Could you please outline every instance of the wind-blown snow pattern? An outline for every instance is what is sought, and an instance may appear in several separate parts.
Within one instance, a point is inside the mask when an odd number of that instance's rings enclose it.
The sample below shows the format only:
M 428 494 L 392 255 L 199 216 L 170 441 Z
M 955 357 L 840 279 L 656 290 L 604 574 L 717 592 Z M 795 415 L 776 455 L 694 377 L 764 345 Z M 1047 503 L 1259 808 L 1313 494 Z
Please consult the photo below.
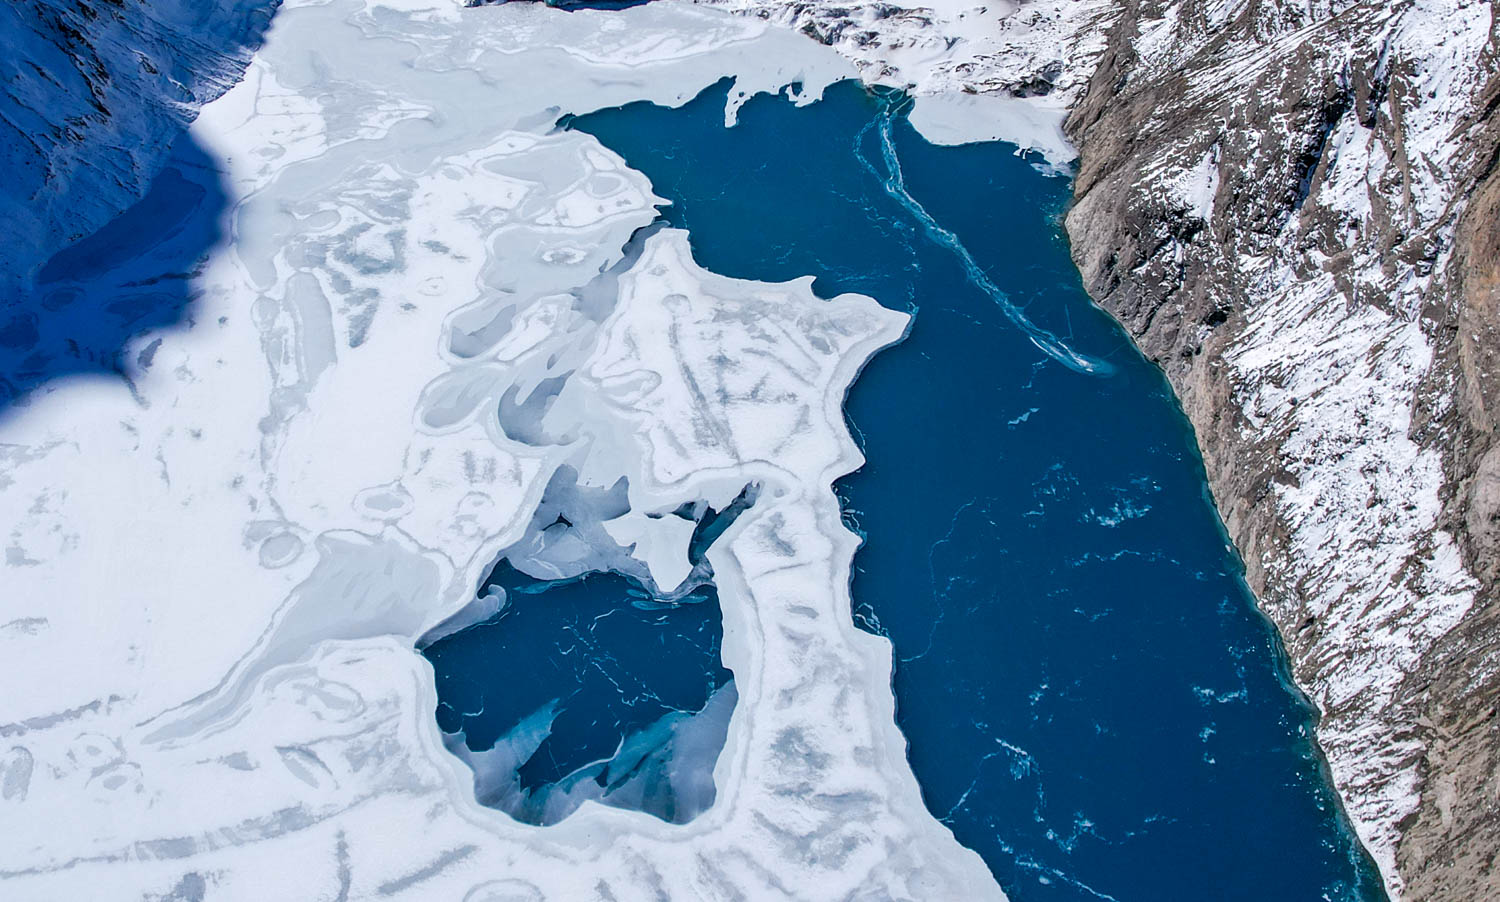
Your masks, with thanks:
M 96 897 L 99 885 L 127 898 L 561 900 L 678 898 L 1003 899 L 986 866 L 925 810 L 893 718 L 890 644 L 853 627 L 847 587 L 856 537 L 845 528 L 830 483 L 862 462 L 843 420 L 842 397 L 866 359 L 903 335 L 908 318 L 861 296 L 815 299 L 810 278 L 774 285 L 718 277 L 693 263 L 684 231 L 648 231 L 658 202 L 645 178 L 587 134 L 554 130 L 557 117 L 639 99 L 680 104 L 727 73 L 745 94 L 800 83 L 808 100 L 849 70 L 835 54 L 764 23 L 666 3 L 607 14 L 509 6 L 462 11 L 444 2 L 288 2 L 243 82 L 203 110 L 192 135 L 224 165 L 230 240 L 200 268 L 191 323 L 136 338 L 127 379 L 52 382 L 0 425 L 0 518 L 8 523 L 5 666 L 30 688 L 0 699 L 0 816 L 12 841 L 0 850 L 0 896 L 16 900 Z M 750 483 L 757 500 L 708 551 L 724 611 L 723 658 L 739 695 L 716 768 L 713 807 L 684 826 L 588 802 L 559 825 L 536 829 L 475 803 L 472 772 L 445 748 L 436 724 L 433 673 L 412 643 L 465 606 L 501 551 L 521 540 L 550 476 L 566 463 L 590 486 L 628 480 L 631 510 L 650 516 L 701 501 L 721 509 Z M 672 572 L 642 544 L 651 573 Z

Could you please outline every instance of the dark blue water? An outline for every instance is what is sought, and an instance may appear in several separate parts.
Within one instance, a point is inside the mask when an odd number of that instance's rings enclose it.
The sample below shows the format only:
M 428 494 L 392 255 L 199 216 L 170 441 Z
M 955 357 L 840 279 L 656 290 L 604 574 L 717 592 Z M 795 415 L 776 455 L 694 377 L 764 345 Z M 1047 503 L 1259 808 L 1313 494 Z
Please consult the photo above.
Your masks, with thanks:
M 587 765 L 610 759 L 625 741 L 673 712 L 695 714 L 733 675 L 719 663 L 723 627 L 715 588 L 705 584 L 672 605 L 657 604 L 640 585 L 616 573 L 594 573 L 569 581 L 545 581 L 525 575 L 502 559 L 481 591 L 502 588 L 510 601 L 496 617 L 433 643 L 423 651 L 434 667 L 439 702 L 438 724 L 446 733 L 464 732 L 467 746 L 481 752 L 542 708 L 556 706 L 550 734 L 519 769 L 520 785 L 527 790 L 561 781 Z
M 0 309 L 0 415 L 50 380 L 82 374 L 108 374 L 121 377 L 149 366 L 155 347 L 149 343 L 127 360 L 123 351 L 131 338 L 154 329 L 188 323 L 194 292 L 189 279 L 221 236 L 220 219 L 227 205 L 227 193 L 213 160 L 185 133 L 176 142 L 168 162 L 144 198 L 98 231 L 53 256 L 40 270 L 33 289 L 3 299 Z M 19 271 L 30 267 L 12 260 Z
M 1313 713 L 1293 690 L 1273 631 L 1255 608 L 1208 496 L 1194 438 L 1163 378 L 1083 292 L 1058 223 L 1070 195 L 1066 180 L 1045 177 L 1004 144 L 931 147 L 892 110 L 900 101 L 845 82 L 805 109 L 765 96 L 746 104 L 734 129 L 723 128 L 724 83 L 676 111 L 642 103 L 569 120 L 620 153 L 672 201 L 663 218 L 690 231 L 698 263 L 726 275 L 774 281 L 813 273 L 821 296 L 856 290 L 917 314 L 908 340 L 872 361 L 848 398 L 847 411 L 870 463 L 838 486 L 851 523 L 866 535 L 853 582 L 859 624 L 892 639 L 898 716 L 928 808 L 983 857 L 1014 900 L 1381 899 L 1376 872 L 1352 839 L 1310 739 Z
M 582 797 L 644 811 L 673 822 L 685 822 L 708 808 L 714 797 L 712 775 L 736 699 L 731 673 L 721 663 L 722 617 L 707 550 L 759 494 L 751 484 L 721 511 L 698 503 L 666 515 L 694 522 L 687 551 L 693 573 L 664 599 L 641 581 L 649 577 L 597 525 L 629 511 L 625 480 L 608 489 L 578 488 L 576 471 L 564 466 L 553 477 L 523 541 L 505 551 L 478 594 L 503 600 L 497 611 L 480 622 L 424 643 L 422 650 L 433 666 L 438 700 L 437 721 L 452 749 L 474 767 L 477 799 L 528 823 L 553 824 L 574 810 Z M 570 578 L 538 578 L 535 573 L 559 573 L 547 548 L 593 547 L 597 556 L 564 572 Z M 640 578 L 608 568 L 630 569 L 641 570 Z

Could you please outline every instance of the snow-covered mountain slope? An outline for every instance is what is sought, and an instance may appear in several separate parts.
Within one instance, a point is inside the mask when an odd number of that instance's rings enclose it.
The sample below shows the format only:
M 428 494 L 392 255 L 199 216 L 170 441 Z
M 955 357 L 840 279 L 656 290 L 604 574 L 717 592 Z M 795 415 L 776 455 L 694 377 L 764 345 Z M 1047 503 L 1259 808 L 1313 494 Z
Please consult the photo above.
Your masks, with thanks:
M 237 82 L 280 0 L 15 0 L 0 6 L 0 170 L 5 174 L 0 197 L 0 220 L 6 224 L 4 247 L 0 249 L 0 299 L 24 290 L 31 275 L 57 250 L 95 230 L 141 197 L 163 165 L 168 149 L 199 108 Z
M 822 4 L 768 0 L 705 0 L 790 25 L 850 56 L 870 81 L 908 85 L 919 94 L 950 87 L 1022 98 L 1033 107 L 1069 110 L 1067 131 L 1082 154 L 1068 229 L 1087 287 L 1167 372 L 1199 434 L 1213 491 L 1263 607 L 1281 630 L 1298 683 L 1324 713 L 1318 732 L 1350 814 L 1395 896 L 1461 900 L 1500 894 L 1500 818 L 1493 803 L 1500 755 L 1500 612 L 1500 445 L 1494 442 L 1500 326 L 1500 177 L 1495 176 L 1499 96 L 1493 4 L 1479 0 L 1159 0 Z

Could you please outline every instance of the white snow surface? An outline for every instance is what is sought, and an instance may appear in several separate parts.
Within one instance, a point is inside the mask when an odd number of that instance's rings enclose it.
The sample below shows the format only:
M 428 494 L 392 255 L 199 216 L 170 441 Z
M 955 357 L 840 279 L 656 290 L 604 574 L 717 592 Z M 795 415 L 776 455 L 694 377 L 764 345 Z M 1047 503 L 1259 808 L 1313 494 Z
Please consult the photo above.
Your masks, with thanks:
M 1030 99 L 1000 94 L 971 94 L 950 92 L 917 96 L 908 117 L 909 122 L 929 143 L 940 145 L 955 145 L 981 141 L 1004 140 L 1016 145 L 1017 153 L 1035 151 L 1056 168 L 1077 158 L 1077 152 L 1063 132 L 1063 112 Z
M 1106 44 L 1105 31 L 1118 13 L 1111 0 L 1002 0 L 980 3 L 969 0 L 933 0 L 923 3 L 858 0 L 848 3 L 828 3 L 815 0 L 694 0 L 787 26 L 828 44 L 853 62 L 865 83 L 906 88 L 916 99 L 911 121 L 926 138 L 938 144 L 1000 139 L 1042 154 L 1053 166 L 1070 162 L 1077 154 L 1061 133 L 1061 124 L 1069 109 L 1079 99 Z
M 244 82 L 204 109 L 193 131 L 225 166 L 232 238 L 197 276 L 193 325 L 137 338 L 160 343 L 128 376 L 59 383 L 0 423 L 0 520 L 10 523 L 0 646 L 7 685 L 28 687 L 0 700 L 0 896 L 18 902 L 92 898 L 573 900 L 716 899 L 1003 899 L 985 865 L 925 810 L 893 719 L 890 644 L 853 627 L 847 587 L 856 539 L 842 524 L 830 482 L 862 462 L 842 420 L 842 397 L 866 358 L 902 336 L 908 318 L 861 296 L 815 299 L 808 279 L 773 285 L 720 278 L 693 263 L 685 232 L 658 230 L 619 277 L 607 309 L 582 302 L 659 204 L 645 178 L 587 134 L 552 131 L 556 117 L 641 99 L 679 104 L 727 73 L 745 94 L 801 81 L 809 98 L 850 70 L 834 53 L 763 22 L 665 2 L 609 15 L 510 5 L 462 12 L 438 0 L 307 0 L 286 5 Z M 595 486 L 628 477 L 631 508 L 647 516 L 703 499 L 720 506 L 749 481 L 763 486 L 758 500 L 710 550 L 724 617 L 723 657 L 738 693 L 709 810 L 684 826 L 589 802 L 557 826 L 532 828 L 475 803 L 472 773 L 445 749 L 435 722 L 433 673 L 412 642 L 469 602 L 500 550 L 520 537 L 550 475 L 565 463 Z M 495 413 L 505 391 L 526 395 L 565 369 L 573 376 L 540 415 Z M 668 581 L 680 538 L 636 525 L 650 569 Z
M 689 545 L 696 525 L 694 521 L 670 515 L 648 515 L 632 510 L 626 514 L 605 523 L 604 528 L 620 546 L 631 546 L 633 556 L 645 564 L 658 590 L 665 593 L 675 592 L 691 574 L 692 566 L 689 559 Z

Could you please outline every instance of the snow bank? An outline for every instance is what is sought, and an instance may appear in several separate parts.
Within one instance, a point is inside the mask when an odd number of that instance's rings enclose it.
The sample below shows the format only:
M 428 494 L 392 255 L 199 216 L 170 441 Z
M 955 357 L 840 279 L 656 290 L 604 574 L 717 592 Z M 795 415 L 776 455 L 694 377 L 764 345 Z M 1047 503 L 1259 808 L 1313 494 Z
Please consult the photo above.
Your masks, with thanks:
M 1000 0 L 983 4 L 961 0 L 927 0 L 921 3 L 884 2 L 822 3 L 804 0 L 694 0 L 792 28 L 830 46 L 853 62 L 864 82 L 908 89 L 917 99 L 910 121 L 930 142 L 946 144 L 999 139 L 1039 152 L 1055 167 L 1075 159 L 1076 152 L 1062 135 L 1062 121 L 1085 89 L 1096 59 L 1105 49 L 1105 27 L 1118 13 L 1113 4 L 1099 0 Z

